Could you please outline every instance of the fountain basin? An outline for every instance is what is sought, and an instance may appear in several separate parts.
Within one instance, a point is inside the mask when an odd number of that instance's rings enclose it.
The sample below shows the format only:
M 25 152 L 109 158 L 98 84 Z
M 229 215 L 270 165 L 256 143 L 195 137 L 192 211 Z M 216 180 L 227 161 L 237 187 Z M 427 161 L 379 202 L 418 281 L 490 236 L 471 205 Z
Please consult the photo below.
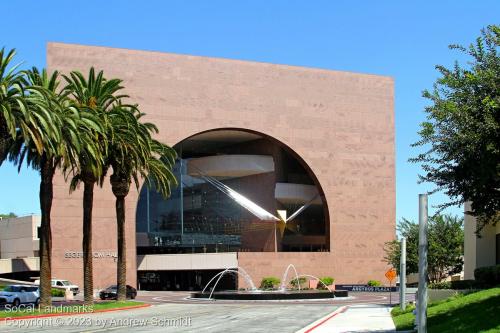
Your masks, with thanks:
M 292 300 L 315 299 L 330 299 L 336 297 L 348 297 L 348 292 L 344 290 L 331 291 L 313 290 L 307 290 L 297 291 L 293 290 L 281 291 L 217 291 L 212 294 L 212 299 L 235 300 Z M 191 298 L 203 298 L 210 299 L 210 293 L 195 292 L 191 294 Z

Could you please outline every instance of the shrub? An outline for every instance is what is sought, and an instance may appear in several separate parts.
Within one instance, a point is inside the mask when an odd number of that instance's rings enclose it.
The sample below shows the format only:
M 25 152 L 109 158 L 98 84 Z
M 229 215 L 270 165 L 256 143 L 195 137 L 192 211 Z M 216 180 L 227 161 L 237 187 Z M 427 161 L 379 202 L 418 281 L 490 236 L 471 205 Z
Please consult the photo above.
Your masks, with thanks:
M 434 283 L 430 283 L 429 286 L 430 289 L 454 289 L 458 290 L 471 289 L 475 289 L 479 287 L 478 283 L 474 280 L 458 280 L 456 281 L 449 281 Z
M 296 278 L 290 281 L 290 285 L 294 288 L 298 288 L 299 283 L 301 287 L 307 280 L 305 277 L 298 277 L 298 283 Z
M 475 289 L 479 288 L 479 284 L 474 280 L 459 280 L 455 281 L 451 281 L 451 285 L 452 289 Z
M 369 280 L 367 284 L 369 286 L 373 287 L 377 287 L 381 286 L 381 282 L 377 280 Z
M 321 277 L 320 279 L 324 284 L 328 286 L 332 285 L 335 280 L 334 278 L 327 276 L 325 277 Z
M 451 283 L 450 281 L 447 281 L 443 282 L 429 283 L 428 287 L 430 288 L 428 289 L 452 289 L 451 287 Z
M 54 297 L 64 297 L 65 295 L 65 290 L 62 289 L 52 288 L 51 292 L 51 296 Z
M 495 266 L 483 267 L 475 269 L 474 274 L 476 281 L 480 284 L 485 287 L 493 287 L 500 284 L 500 264 Z
M 320 278 L 321 282 L 318 282 L 317 287 L 317 289 L 321 290 L 325 290 L 326 289 L 325 285 L 329 286 L 332 285 L 335 280 L 334 279 L 334 278 L 328 276 L 326 277 L 322 277 Z M 322 282 L 324 283 L 321 283 Z
M 279 278 L 273 277 L 264 277 L 261 282 L 260 288 L 263 289 L 273 289 L 277 287 L 280 283 L 281 282 Z
M 404 311 L 399 306 L 395 306 L 391 311 L 391 314 L 394 318 L 394 316 L 398 316 L 403 314 L 410 313 L 415 309 L 415 305 L 409 304 L 408 303 Z

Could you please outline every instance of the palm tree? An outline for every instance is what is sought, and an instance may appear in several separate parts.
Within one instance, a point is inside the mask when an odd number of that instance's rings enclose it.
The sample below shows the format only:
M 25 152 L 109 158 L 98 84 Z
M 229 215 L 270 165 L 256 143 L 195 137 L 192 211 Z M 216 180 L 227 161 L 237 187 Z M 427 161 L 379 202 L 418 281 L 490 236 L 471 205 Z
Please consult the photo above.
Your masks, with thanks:
M 27 128 L 27 133 L 34 133 L 30 135 L 23 134 L 19 131 L 9 150 L 9 157 L 20 169 L 25 159 L 29 166 L 39 171 L 41 176 L 39 197 L 41 210 L 40 261 L 40 290 L 41 306 L 47 306 L 51 304 L 51 250 L 52 246 L 51 229 L 51 211 L 53 195 L 53 178 L 57 167 L 72 168 L 77 162 L 77 155 L 82 146 L 94 146 L 94 141 L 81 134 L 89 124 L 97 125 L 96 121 L 89 117 L 82 119 L 79 114 L 78 110 L 66 97 L 65 93 L 58 92 L 59 81 L 57 72 L 48 75 L 45 69 L 41 73 L 38 69 L 34 68 L 24 72 L 23 83 L 26 91 L 25 102 L 28 107 L 31 118 L 23 120 Z M 41 143 L 42 147 L 41 153 L 38 148 Z
M 64 78 L 68 84 L 65 89 L 69 95 L 78 105 L 81 113 L 92 112 L 98 115 L 100 124 L 105 128 L 103 133 L 94 132 L 96 139 L 97 149 L 82 149 L 78 157 L 78 168 L 74 170 L 74 176 L 71 182 L 71 189 L 74 190 L 79 183 L 83 183 L 84 187 L 83 202 L 83 239 L 82 243 L 83 253 L 84 287 L 84 304 L 93 305 L 93 273 L 92 250 L 92 219 L 93 193 L 95 185 L 102 185 L 105 174 L 105 158 L 108 148 L 108 140 L 112 140 L 113 132 L 112 124 L 115 117 L 119 117 L 122 112 L 119 101 L 129 96 L 118 94 L 122 88 L 120 79 L 105 80 L 102 70 L 96 76 L 94 68 L 91 68 L 87 79 L 80 72 L 74 71 Z
M 0 51 L 0 167 L 6 158 L 9 148 L 16 136 L 19 129 L 24 134 L 28 134 L 25 120 L 29 120 L 29 115 L 24 98 L 24 90 L 22 84 L 23 74 L 16 69 L 20 65 L 10 66 L 15 54 L 14 48 L 7 53 L 3 47 Z M 41 144 L 36 147 L 41 151 Z
M 145 114 L 139 113 L 136 107 L 122 107 L 124 112 L 120 118 L 115 118 L 116 121 L 112 124 L 113 132 L 113 137 L 108 148 L 107 165 L 112 167 L 113 173 L 110 178 L 113 193 L 116 198 L 117 240 L 118 251 L 117 266 L 117 301 L 126 300 L 126 250 L 125 227 L 125 197 L 128 195 L 132 179 L 139 188 L 139 177 L 145 179 L 148 186 L 153 187 L 165 197 L 170 195 L 172 184 L 178 184 L 172 172 L 172 168 L 175 162 L 176 152 L 171 148 L 151 138 L 151 133 L 158 133 L 156 126 L 150 123 L 141 123 L 141 117 Z

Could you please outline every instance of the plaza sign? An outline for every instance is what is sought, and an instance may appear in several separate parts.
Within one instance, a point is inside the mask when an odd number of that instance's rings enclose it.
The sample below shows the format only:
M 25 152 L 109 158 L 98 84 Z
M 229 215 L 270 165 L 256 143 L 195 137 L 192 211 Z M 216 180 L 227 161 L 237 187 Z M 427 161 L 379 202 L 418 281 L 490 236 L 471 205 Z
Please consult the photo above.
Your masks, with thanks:
M 336 289 L 339 290 L 344 290 L 356 292 L 385 292 L 398 291 L 398 287 L 386 287 L 382 286 L 376 287 L 364 285 L 336 285 Z
M 117 258 L 117 253 L 113 251 L 97 251 L 93 252 L 93 257 L 94 259 L 107 258 Z M 79 251 L 65 251 L 64 254 L 64 258 L 72 259 L 77 258 L 83 258 L 83 252 Z

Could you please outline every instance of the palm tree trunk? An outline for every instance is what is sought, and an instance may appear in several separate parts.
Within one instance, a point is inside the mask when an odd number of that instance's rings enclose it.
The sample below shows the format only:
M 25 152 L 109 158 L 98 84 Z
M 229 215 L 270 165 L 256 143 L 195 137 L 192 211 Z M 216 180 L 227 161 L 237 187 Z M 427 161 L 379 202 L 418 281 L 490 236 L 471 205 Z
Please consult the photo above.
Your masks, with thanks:
M 55 170 L 53 161 L 49 161 L 45 155 L 43 155 L 42 160 L 40 190 L 39 194 L 41 213 L 41 230 L 39 246 L 40 266 L 40 303 L 41 307 L 46 307 L 51 305 L 51 250 L 52 246 L 51 231 L 51 217 L 50 219 L 53 196 L 53 178 Z
M 93 193 L 95 181 L 91 180 L 84 180 L 83 214 L 83 243 L 82 241 L 83 257 L 84 283 L 84 305 L 93 305 L 93 264 L 92 241 L 92 219 L 93 197 Z
M 110 178 L 113 192 L 116 198 L 117 235 L 118 258 L 117 259 L 117 300 L 120 301 L 126 300 L 126 249 L 125 226 L 125 198 L 129 191 L 130 181 L 125 177 L 121 177 L 114 173 Z
M 116 198 L 116 204 L 117 226 L 118 255 L 117 270 L 117 300 L 120 301 L 126 300 L 126 250 L 125 227 L 125 197 L 121 196 Z

